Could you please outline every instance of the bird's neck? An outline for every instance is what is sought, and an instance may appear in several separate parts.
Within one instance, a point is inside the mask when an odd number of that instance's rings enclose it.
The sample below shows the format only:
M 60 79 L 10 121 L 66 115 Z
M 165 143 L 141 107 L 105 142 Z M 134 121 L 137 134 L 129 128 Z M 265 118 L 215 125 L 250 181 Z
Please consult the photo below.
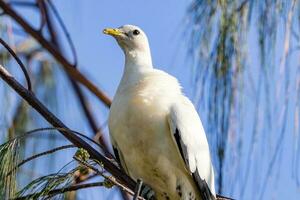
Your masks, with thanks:
M 152 60 L 150 50 L 139 51 L 133 50 L 131 51 L 126 51 L 125 54 L 125 71 L 128 70 L 143 70 L 147 68 L 152 68 Z M 134 69 L 131 69 L 132 68 Z
M 153 69 L 152 64 L 151 54 L 150 51 L 127 51 L 125 54 L 125 67 L 122 80 L 123 79 L 127 80 L 135 78 L 144 73 L 148 71 Z

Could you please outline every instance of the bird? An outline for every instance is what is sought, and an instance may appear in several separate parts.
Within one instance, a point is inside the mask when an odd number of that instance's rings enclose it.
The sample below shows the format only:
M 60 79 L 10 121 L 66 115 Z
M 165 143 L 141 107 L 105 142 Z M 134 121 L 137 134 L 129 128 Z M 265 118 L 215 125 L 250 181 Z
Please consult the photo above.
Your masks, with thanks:
M 109 127 L 110 137 L 115 156 L 124 171 L 131 177 L 136 180 L 140 179 L 154 191 L 156 200 L 216 200 L 216 195 L 214 181 L 214 172 L 208 143 L 204 129 L 200 118 L 193 104 L 184 94 L 181 86 L 176 78 L 163 71 L 154 68 L 152 62 L 151 53 L 147 37 L 144 31 L 139 27 L 132 25 L 124 25 L 118 28 L 107 28 L 103 30 L 103 33 L 114 37 L 125 54 L 125 66 L 122 77 L 111 105 L 109 113 Z

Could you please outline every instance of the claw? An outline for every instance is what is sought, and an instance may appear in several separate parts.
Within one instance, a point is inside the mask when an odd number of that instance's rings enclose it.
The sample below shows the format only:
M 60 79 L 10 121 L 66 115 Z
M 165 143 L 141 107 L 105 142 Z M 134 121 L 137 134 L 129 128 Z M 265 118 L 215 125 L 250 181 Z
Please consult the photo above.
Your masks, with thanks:
M 147 185 L 143 184 L 141 191 L 140 197 L 141 196 L 147 200 L 156 200 L 154 189 L 153 191 L 152 188 Z

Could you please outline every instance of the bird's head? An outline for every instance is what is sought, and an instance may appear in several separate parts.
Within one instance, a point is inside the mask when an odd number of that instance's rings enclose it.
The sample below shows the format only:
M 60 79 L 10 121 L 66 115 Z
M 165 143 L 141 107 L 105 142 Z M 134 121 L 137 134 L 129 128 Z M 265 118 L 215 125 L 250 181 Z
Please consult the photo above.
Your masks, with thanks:
M 148 53 L 149 49 L 149 47 L 148 40 L 146 35 L 139 27 L 132 25 L 125 25 L 118 28 L 107 28 L 103 30 L 103 33 L 109 35 L 113 36 L 117 41 L 120 46 L 126 54 L 129 52 L 135 51 Z

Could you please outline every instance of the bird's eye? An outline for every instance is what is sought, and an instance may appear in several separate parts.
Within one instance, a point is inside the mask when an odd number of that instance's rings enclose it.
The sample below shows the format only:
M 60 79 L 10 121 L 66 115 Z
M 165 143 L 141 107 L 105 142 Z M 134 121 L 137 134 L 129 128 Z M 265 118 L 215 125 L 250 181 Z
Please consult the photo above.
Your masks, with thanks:
M 133 31 L 133 35 L 139 35 L 140 33 L 140 31 L 136 29 L 136 30 Z

